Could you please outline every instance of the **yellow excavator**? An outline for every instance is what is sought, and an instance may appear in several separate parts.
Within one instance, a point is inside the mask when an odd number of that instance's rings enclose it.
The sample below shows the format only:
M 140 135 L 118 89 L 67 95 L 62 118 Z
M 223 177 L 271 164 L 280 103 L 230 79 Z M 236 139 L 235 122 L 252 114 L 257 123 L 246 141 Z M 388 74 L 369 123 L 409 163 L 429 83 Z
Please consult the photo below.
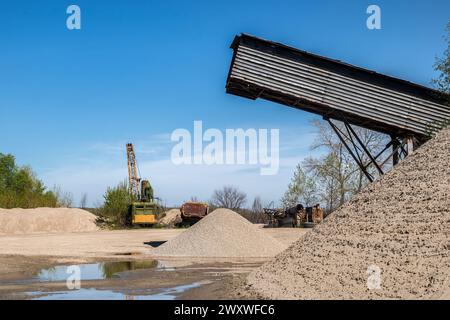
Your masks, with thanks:
M 130 221 L 132 225 L 154 225 L 157 221 L 157 216 L 161 211 L 161 206 L 159 203 L 159 199 L 154 197 L 153 190 L 149 180 L 141 180 L 138 173 L 138 168 L 134 150 L 133 144 L 127 142 L 126 146 L 128 167 L 129 183 L 130 193 L 133 200 L 129 208 Z

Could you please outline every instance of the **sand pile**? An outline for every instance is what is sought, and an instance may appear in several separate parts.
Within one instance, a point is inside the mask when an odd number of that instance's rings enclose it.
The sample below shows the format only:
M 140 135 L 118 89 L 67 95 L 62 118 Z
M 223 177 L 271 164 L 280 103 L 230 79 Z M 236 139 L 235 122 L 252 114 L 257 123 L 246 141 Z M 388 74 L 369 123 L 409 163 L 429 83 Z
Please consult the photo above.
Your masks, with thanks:
M 180 256 L 203 257 L 270 257 L 282 251 L 285 247 L 282 243 L 267 235 L 259 228 L 251 223 L 236 212 L 226 209 L 217 209 L 208 215 L 193 226 L 175 238 L 169 241 L 152 251 L 152 254 L 159 256 Z
M 182 222 L 181 215 L 181 213 L 179 209 L 172 209 L 165 212 L 163 217 L 158 221 L 158 225 L 159 224 L 166 227 L 173 227 L 177 224 Z
M 373 299 L 395 298 L 404 299 L 433 298 L 442 296 L 450 286 L 450 127 L 420 148 L 401 163 L 393 170 L 365 189 L 350 202 L 332 215 L 323 223 L 269 262 L 249 275 L 248 280 L 249 290 L 265 298 L 286 299 Z
M 70 208 L 49 208 L 21 209 L 0 209 L 0 234 L 4 235 L 9 234 L 51 233 L 70 232 L 81 232 L 94 231 L 99 230 L 95 223 L 96 217 L 91 213 L 82 209 Z

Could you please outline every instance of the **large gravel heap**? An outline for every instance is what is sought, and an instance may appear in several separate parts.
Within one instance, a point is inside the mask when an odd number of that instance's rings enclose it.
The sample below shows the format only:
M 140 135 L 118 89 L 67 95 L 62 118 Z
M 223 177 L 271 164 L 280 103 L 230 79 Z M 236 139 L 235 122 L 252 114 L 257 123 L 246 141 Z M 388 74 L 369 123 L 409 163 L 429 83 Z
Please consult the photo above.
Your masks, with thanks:
M 96 218 L 92 213 L 81 209 L 71 208 L 38 208 L 34 209 L 0 209 L 0 235 L 15 234 L 46 233 L 75 232 L 79 232 L 96 231 L 98 228 L 95 222 Z
M 208 215 L 186 231 L 152 251 L 152 254 L 159 256 L 179 256 L 202 257 L 271 257 L 287 248 L 277 240 L 267 235 L 259 228 L 248 221 L 236 212 L 226 209 L 217 209 Z
M 425 144 L 386 175 L 370 185 L 347 204 L 330 216 L 325 222 L 270 261 L 248 276 L 248 288 L 254 293 L 266 298 L 283 299 L 377 299 L 394 298 L 405 299 L 436 298 L 441 297 L 450 286 L 450 128 L 439 132 L 437 137 Z M 372 289 L 368 290 L 368 280 Z M 381 285 L 379 290 L 377 284 Z

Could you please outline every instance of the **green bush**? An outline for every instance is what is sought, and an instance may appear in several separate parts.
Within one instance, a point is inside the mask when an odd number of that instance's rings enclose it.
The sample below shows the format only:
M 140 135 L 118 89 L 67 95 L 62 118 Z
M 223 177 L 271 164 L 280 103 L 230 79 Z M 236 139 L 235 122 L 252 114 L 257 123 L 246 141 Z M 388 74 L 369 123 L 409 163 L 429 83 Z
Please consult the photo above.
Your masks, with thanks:
M 105 220 L 108 225 L 115 227 L 120 227 L 129 225 L 129 206 L 133 199 L 129 192 L 128 186 L 126 182 L 123 182 L 114 187 L 108 187 L 106 192 L 103 197 L 104 197 L 104 203 L 98 210 L 98 215 Z
M 41 181 L 37 179 L 30 167 L 20 167 L 16 165 L 14 156 L 7 154 L 7 155 L 0 153 L 0 208 L 18 208 L 56 207 L 58 202 L 55 194 L 51 191 L 46 191 L 46 188 Z

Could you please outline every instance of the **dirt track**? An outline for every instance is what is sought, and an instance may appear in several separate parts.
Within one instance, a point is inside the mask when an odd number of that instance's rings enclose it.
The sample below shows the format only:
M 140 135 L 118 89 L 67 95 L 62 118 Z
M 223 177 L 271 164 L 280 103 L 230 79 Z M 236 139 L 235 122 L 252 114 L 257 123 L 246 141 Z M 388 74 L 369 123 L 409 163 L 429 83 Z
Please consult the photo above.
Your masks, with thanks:
M 120 254 L 141 253 L 149 252 L 153 248 L 146 243 L 154 241 L 166 241 L 171 239 L 185 231 L 182 229 L 147 229 L 141 230 L 99 231 L 95 232 L 77 233 L 44 234 L 0 236 L 0 255 L 43 256 L 81 258 L 111 258 Z M 281 242 L 289 244 L 296 240 L 307 231 L 304 229 L 263 229 L 263 232 L 267 233 Z
M 50 256 L 67 257 L 88 258 L 97 257 L 95 258 L 112 257 L 119 254 L 136 253 L 143 253 L 151 248 L 144 242 L 157 241 L 167 241 L 184 231 L 176 230 L 155 229 L 153 230 L 135 230 L 105 231 L 78 233 L 45 234 L 23 235 L 0 236 L 0 255 L 9 254 L 31 256 Z

